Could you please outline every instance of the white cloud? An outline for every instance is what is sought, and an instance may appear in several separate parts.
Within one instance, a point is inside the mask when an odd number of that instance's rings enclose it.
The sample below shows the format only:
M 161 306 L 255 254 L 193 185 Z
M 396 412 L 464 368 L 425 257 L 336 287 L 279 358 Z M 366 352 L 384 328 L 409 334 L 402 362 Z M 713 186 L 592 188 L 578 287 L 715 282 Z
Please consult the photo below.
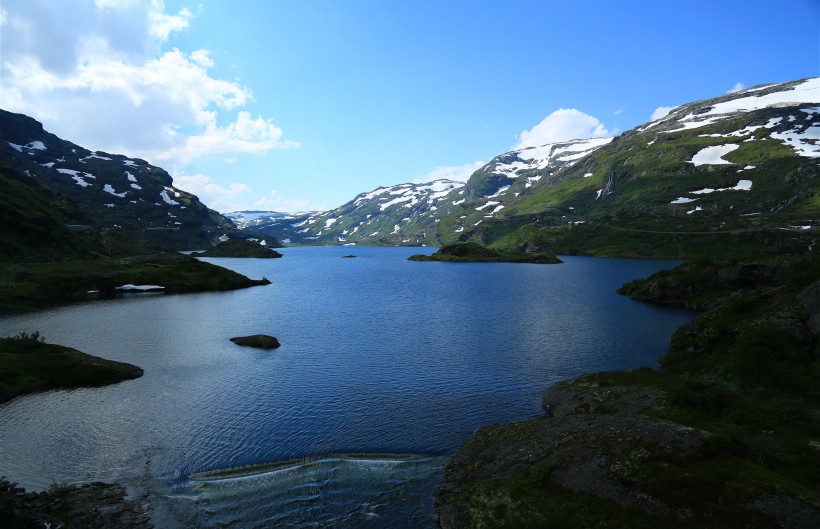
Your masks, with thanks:
M 530 130 L 522 131 L 519 136 L 519 143 L 512 149 L 516 150 L 528 147 L 537 147 L 545 144 L 576 139 L 582 139 L 611 136 L 614 132 L 609 130 L 596 118 L 576 109 L 558 109 L 547 116 L 538 124 Z
M 737 82 L 731 89 L 726 92 L 727 94 L 737 92 L 745 89 L 746 87 L 743 83 L 739 82 Z
M 182 8 L 177 15 L 169 15 L 164 12 L 164 3 L 160 0 L 154 0 L 152 3 L 152 8 L 149 13 L 150 29 L 150 34 L 164 41 L 168 39 L 171 32 L 183 30 L 189 26 L 188 21 L 193 17 L 192 13 L 185 8 Z
M 305 211 L 309 209 L 310 204 L 309 200 L 291 199 L 284 198 L 277 190 L 272 189 L 268 195 L 254 202 L 254 206 L 259 209 L 284 213 L 289 212 L 296 212 Z
M 620 117 L 620 115 L 624 112 L 624 108 L 619 108 L 619 109 L 613 112 L 613 113 L 616 117 Z
M 486 164 L 482 161 L 477 161 L 459 166 L 443 166 L 437 167 L 420 178 L 412 181 L 414 183 L 423 183 L 441 179 L 445 179 L 466 182 L 473 173 Z
M 213 182 L 210 176 L 200 174 L 192 175 L 174 175 L 173 180 L 174 186 L 196 195 L 210 208 L 222 212 L 228 212 L 243 209 L 240 196 L 253 190 L 245 183 L 231 183 L 225 186 Z
M 290 199 L 281 195 L 278 190 L 272 189 L 269 194 L 260 198 L 249 185 L 239 182 L 221 184 L 214 182 L 212 177 L 202 174 L 196 174 L 188 175 L 181 174 L 173 176 L 173 183 L 175 187 L 197 195 L 203 203 L 210 208 L 223 213 L 243 210 L 258 209 L 282 212 L 296 212 L 308 210 L 311 203 L 307 200 Z
M 163 1 L 107 0 L 81 3 L 46 0 L 3 0 L 0 39 L 0 90 L 4 109 L 29 115 L 43 122 L 49 131 L 91 149 L 120 153 L 169 164 L 173 171 L 181 171 L 189 162 L 203 157 L 245 153 L 262 154 L 272 149 L 297 146 L 296 142 L 283 140 L 283 131 L 270 120 L 240 109 L 253 100 L 251 91 L 237 82 L 213 77 L 207 70 L 215 65 L 207 50 L 196 50 L 189 54 L 178 49 L 162 50 L 162 45 L 173 32 L 185 29 L 194 16 L 184 8 L 175 14 L 165 14 Z
M 655 109 L 651 116 L 651 121 L 659 120 L 665 117 L 673 110 L 678 107 L 674 106 L 660 106 Z
M 202 123 L 205 127 L 201 134 L 187 135 L 182 142 L 165 151 L 156 151 L 154 155 L 157 160 L 167 160 L 185 165 L 193 160 L 232 153 L 240 153 L 263 154 L 273 149 L 282 148 L 297 147 L 298 143 L 290 141 L 281 141 L 283 131 L 269 120 L 259 117 L 253 118 L 249 112 L 240 111 L 235 122 L 223 127 L 218 126 L 214 113 L 208 113 Z M 168 135 L 172 138 L 178 135 L 175 130 L 168 130 Z
M 214 66 L 215 64 L 210 57 L 208 51 L 200 49 L 193 52 L 190 56 L 192 60 L 201 66 L 205 68 L 209 68 Z

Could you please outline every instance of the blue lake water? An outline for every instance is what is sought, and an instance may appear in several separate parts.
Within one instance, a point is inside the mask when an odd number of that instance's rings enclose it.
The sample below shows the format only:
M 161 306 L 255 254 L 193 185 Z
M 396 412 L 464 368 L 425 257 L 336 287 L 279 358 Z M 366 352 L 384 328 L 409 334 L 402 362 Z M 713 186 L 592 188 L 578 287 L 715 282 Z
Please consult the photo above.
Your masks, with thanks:
M 0 407 L 0 473 L 28 488 L 41 489 L 54 482 L 119 481 L 151 500 L 159 527 L 435 527 L 431 502 L 448 455 L 481 425 L 531 418 L 540 414 L 540 391 L 554 382 L 587 372 L 656 365 L 676 327 L 692 317 L 692 313 L 635 302 L 614 292 L 623 282 L 648 275 L 675 262 L 566 257 L 563 265 L 419 263 L 405 260 L 412 253 L 433 253 L 431 248 L 304 247 L 283 249 L 284 259 L 209 259 L 254 278 L 266 276 L 272 285 L 230 292 L 168 296 L 143 294 L 0 318 L 0 336 L 39 330 L 47 339 L 98 356 L 137 364 L 145 369 L 143 378 L 104 388 L 53 392 L 20 398 Z M 283 345 L 272 352 L 243 348 L 229 342 L 229 337 L 261 333 L 275 335 Z M 207 472 L 256 465 L 224 476 Z

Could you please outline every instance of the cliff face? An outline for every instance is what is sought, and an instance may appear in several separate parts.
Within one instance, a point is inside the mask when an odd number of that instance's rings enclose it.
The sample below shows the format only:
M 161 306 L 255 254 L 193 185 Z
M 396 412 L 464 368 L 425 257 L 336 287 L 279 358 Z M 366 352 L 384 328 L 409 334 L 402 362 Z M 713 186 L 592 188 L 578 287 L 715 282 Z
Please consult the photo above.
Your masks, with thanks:
M 820 262 L 815 258 L 786 258 L 729 265 L 688 265 L 630 285 L 630 293 L 643 299 L 711 307 L 706 312 L 677 331 L 658 372 L 647 369 L 590 375 L 553 386 L 543 393 L 544 416 L 528 422 L 498 425 L 482 429 L 460 447 L 449 463 L 435 507 L 441 528 L 494 527 L 720 528 L 729 527 L 812 528 L 820 518 L 820 418 L 814 410 L 820 409 L 820 349 Z

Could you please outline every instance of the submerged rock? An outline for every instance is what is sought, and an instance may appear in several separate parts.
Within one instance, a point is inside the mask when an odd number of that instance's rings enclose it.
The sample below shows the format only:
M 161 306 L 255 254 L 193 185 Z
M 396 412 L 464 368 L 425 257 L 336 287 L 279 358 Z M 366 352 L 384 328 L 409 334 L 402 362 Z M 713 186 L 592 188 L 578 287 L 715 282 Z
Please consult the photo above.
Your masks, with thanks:
M 263 349 L 272 349 L 280 347 L 279 341 L 275 337 L 261 334 L 232 338 L 229 340 L 238 345 Z

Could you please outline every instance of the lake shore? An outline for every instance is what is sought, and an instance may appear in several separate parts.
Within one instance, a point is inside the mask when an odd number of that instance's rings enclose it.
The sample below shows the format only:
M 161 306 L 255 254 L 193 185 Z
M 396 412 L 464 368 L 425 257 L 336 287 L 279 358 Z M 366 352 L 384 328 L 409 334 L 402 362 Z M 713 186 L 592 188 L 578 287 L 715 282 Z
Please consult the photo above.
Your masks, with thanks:
M 815 383 L 819 374 L 817 344 L 820 339 L 820 283 L 817 257 L 742 262 L 735 265 L 690 264 L 627 284 L 621 291 L 637 299 L 709 309 L 674 333 L 668 354 L 661 359 L 661 372 L 647 369 L 594 374 L 552 386 L 543 395 L 544 416 L 533 421 L 484 427 L 461 446 L 448 464 L 436 503 L 436 517 L 443 529 L 474 527 L 532 527 L 547 523 L 596 527 L 604 519 L 609 527 L 625 528 L 738 526 L 808 528 L 820 518 L 820 499 L 817 477 L 820 473 L 820 422 L 810 411 L 820 404 Z

